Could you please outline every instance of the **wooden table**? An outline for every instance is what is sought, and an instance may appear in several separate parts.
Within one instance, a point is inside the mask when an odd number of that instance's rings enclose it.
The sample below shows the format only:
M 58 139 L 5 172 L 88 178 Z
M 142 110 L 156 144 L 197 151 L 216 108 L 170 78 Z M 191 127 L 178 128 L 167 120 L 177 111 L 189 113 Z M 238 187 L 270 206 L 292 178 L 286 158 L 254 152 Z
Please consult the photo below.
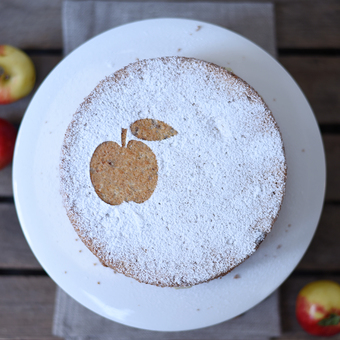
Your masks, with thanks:
M 332 279 L 340 283 L 340 121 L 340 2 L 335 0 L 274 0 L 276 15 L 276 29 L 280 63 L 290 72 L 305 93 L 314 111 L 322 133 L 327 159 L 327 173 L 328 179 L 325 205 L 317 232 L 306 254 L 296 269 L 281 287 L 281 305 L 283 336 L 279 339 L 315 339 L 303 331 L 297 323 L 294 313 L 294 307 L 296 295 L 303 285 L 316 279 Z M 46 274 L 31 252 L 21 231 L 14 206 L 11 182 L 11 165 L 0 172 L 0 339 L 58 339 L 52 336 L 51 331 L 54 303 L 55 284 Z M 61 5 L 61 0 L 0 0 L 0 44 L 9 44 L 24 49 L 32 58 L 37 70 L 37 88 L 52 69 L 62 58 Z M 33 94 L 19 102 L 0 107 L 0 117 L 5 118 L 18 125 Z M 334 339 L 340 339 L 338 334 Z

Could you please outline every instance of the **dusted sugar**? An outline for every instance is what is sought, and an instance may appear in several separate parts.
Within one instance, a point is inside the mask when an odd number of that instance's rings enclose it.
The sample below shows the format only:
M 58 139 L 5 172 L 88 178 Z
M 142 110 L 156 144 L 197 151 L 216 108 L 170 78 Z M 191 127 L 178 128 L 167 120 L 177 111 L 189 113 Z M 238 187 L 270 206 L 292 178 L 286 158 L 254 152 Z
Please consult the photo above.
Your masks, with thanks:
M 252 255 L 269 232 L 278 216 L 285 190 L 286 164 L 282 139 L 277 125 L 269 109 L 260 96 L 243 80 L 221 67 L 197 59 L 178 57 L 166 57 L 138 61 L 129 65 L 101 81 L 79 107 L 66 132 L 61 158 L 60 173 L 63 202 L 70 220 L 83 242 L 99 259 L 103 264 L 141 282 L 160 286 L 179 287 L 192 286 L 224 275 Z M 144 119 L 153 119 L 166 123 L 178 133 L 167 139 L 154 141 L 142 140 L 156 156 L 158 167 L 158 182 L 153 194 L 144 203 L 127 202 L 117 205 L 110 205 L 101 200 L 95 191 L 90 178 L 90 161 L 95 150 L 102 142 L 113 141 L 120 145 L 122 128 L 127 128 L 126 142 L 139 139 L 134 136 L 129 128 L 132 123 Z

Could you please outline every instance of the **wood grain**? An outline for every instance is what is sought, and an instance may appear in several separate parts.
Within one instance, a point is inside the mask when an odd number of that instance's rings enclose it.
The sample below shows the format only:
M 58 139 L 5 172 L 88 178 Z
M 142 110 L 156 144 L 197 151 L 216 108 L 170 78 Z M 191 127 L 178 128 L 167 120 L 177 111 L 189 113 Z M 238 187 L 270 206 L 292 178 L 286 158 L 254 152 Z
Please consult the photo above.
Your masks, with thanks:
M 327 57 L 296 56 L 292 57 L 280 57 L 279 61 L 293 77 L 302 90 L 309 101 L 314 112 L 318 122 L 322 124 L 340 123 L 340 57 Z
M 20 338 L 16 337 L 2 337 L 1 340 L 62 340 L 63 338 L 51 336 L 42 336 L 44 337 L 36 336 L 33 337 L 29 336 L 21 336 Z
M 0 3 L 0 30 L 1 44 L 8 44 L 25 49 L 50 49 L 61 48 L 62 44 L 61 21 L 61 6 L 62 0 L 35 0 L 31 1 L 15 0 L 2 0 Z
M 13 196 L 12 183 L 12 164 L 10 164 L 4 168 L 0 170 L 0 197 L 9 197 Z
M 340 3 L 336 0 L 318 1 L 284 1 L 276 4 L 276 20 L 278 48 L 297 48 L 301 49 L 306 48 L 332 49 L 340 47 Z
M 9 203 L 0 203 L 0 250 L 1 248 L 0 265 L 1 269 L 42 269 L 29 247 L 21 229 L 14 205 Z
M 335 0 L 300 1 L 290 0 L 274 0 L 276 6 L 277 40 L 279 48 L 340 48 L 340 20 L 338 20 L 340 15 L 340 3 Z M 2 42 L 26 49 L 62 49 L 61 6 L 62 0 L 36 0 L 32 1 L 14 0 L 2 0 L 0 3 L 0 35 L 2 38 Z
M 340 201 L 340 175 L 339 177 L 340 171 L 340 135 L 323 135 L 323 139 L 325 150 L 326 155 L 327 173 L 326 198 L 326 200 L 333 201 Z
M 340 205 L 326 204 L 323 210 L 319 224 L 313 239 L 306 253 L 296 269 L 308 271 L 307 270 L 324 272 L 339 271 L 340 267 L 340 246 L 339 248 L 340 232 L 339 224 L 340 218 Z M 294 229 L 294 226 L 290 227 Z
M 0 338 L 13 338 L 30 337 L 35 339 L 44 338 L 53 338 L 51 333 L 54 308 L 55 291 L 56 287 L 53 281 L 48 277 L 32 277 L 12 276 L 14 277 L 0 276 Z

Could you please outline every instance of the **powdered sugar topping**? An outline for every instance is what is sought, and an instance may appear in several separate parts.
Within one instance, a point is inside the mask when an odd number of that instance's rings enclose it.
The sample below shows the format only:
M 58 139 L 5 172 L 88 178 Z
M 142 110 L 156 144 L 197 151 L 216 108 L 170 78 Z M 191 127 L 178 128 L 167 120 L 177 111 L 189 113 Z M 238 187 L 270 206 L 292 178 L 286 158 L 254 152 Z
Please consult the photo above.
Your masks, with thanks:
M 100 259 L 117 270 L 142 282 L 166 286 L 187 286 L 203 282 L 226 273 L 251 255 L 270 230 L 278 214 L 284 194 L 286 168 L 282 140 L 273 117 L 261 98 L 249 85 L 226 70 L 199 60 L 176 57 L 169 57 L 140 61 L 130 65 L 103 80 L 81 105 L 75 114 L 67 132 L 62 152 L 61 171 L 61 190 L 66 208 L 77 231 L 83 240 Z M 105 141 L 114 141 L 120 144 L 121 128 L 128 128 L 135 120 L 149 118 L 163 121 L 178 131 L 178 135 L 162 141 L 144 141 L 156 155 L 159 169 L 157 186 L 152 196 L 141 205 L 130 201 L 114 207 L 105 203 L 95 193 L 90 179 L 89 166 L 92 155 L 97 146 Z M 128 130 L 127 141 L 135 138 Z

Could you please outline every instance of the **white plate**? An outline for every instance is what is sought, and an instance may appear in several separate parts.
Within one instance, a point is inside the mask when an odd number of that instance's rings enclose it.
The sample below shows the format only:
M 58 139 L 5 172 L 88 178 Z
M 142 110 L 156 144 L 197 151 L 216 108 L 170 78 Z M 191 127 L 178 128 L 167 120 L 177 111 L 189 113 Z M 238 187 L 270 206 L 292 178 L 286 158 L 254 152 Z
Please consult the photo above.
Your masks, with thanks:
M 180 19 L 158 19 L 138 22 L 122 26 L 103 33 L 82 45 L 61 62 L 46 79 L 30 103 L 20 128 L 15 151 L 13 177 L 15 203 L 23 231 L 32 250 L 44 269 L 59 286 L 80 303 L 102 316 L 127 325 L 151 330 L 172 331 L 195 329 L 215 324 L 230 319 L 251 308 L 272 293 L 289 275 L 301 259 L 315 232 L 321 212 L 325 188 L 325 162 L 322 141 L 313 113 L 302 92 L 288 73 L 269 55 L 253 43 L 230 31 L 207 23 Z M 179 55 L 198 58 L 230 68 L 259 92 L 273 112 L 283 136 L 287 158 L 288 172 L 286 194 L 280 215 L 273 229 L 255 254 L 225 277 L 187 289 L 162 288 L 139 283 L 100 265 L 97 259 L 77 238 L 76 234 L 65 213 L 59 191 L 59 167 L 60 151 L 66 128 L 78 106 L 103 77 L 138 59 Z M 196 32 L 197 25 L 203 27 Z M 233 279 L 237 273 L 241 278 Z

